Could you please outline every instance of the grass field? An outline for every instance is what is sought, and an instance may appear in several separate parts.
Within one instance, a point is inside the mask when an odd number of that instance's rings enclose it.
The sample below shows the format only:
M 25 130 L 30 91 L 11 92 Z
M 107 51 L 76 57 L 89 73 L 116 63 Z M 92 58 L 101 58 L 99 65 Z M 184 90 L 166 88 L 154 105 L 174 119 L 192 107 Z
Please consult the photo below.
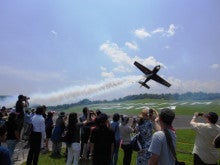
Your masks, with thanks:
M 140 100 L 136 100 L 120 102 L 113 103 L 97 104 L 86 105 L 89 109 L 94 110 L 98 109 L 108 114 L 118 113 L 121 114 L 134 115 L 138 115 L 144 107 L 148 107 L 153 108 L 159 110 L 162 108 L 169 107 L 174 108 L 175 106 L 175 111 L 176 115 L 193 115 L 195 111 L 200 112 L 207 112 L 212 111 L 218 113 L 220 112 L 220 100 L 215 100 L 209 101 L 205 100 L 201 101 L 175 101 L 159 99 L 144 99 Z M 68 112 L 74 112 L 81 113 L 84 106 L 75 106 L 64 111 Z

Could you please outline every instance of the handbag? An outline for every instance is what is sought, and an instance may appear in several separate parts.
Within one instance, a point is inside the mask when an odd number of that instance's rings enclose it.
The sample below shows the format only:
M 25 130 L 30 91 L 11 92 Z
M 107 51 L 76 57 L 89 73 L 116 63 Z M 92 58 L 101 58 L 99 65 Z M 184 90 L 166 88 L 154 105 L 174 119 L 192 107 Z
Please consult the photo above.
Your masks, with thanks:
M 165 137 L 166 135 L 167 144 L 171 152 L 175 159 L 175 165 L 185 165 L 185 162 L 180 162 L 178 161 L 176 156 L 176 152 L 173 145 L 172 139 L 170 135 L 168 130 L 166 129 L 164 129 Z
M 141 142 L 141 138 L 140 134 L 136 134 L 132 139 L 131 142 L 131 146 L 132 150 L 137 152 L 141 150 L 142 150 Z

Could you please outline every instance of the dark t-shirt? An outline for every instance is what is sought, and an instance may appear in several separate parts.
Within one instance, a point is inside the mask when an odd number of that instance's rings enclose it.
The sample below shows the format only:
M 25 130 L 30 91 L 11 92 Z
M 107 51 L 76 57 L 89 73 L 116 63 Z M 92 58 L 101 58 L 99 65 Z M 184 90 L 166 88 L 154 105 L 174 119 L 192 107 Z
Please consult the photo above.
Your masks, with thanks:
M 17 139 L 15 135 L 15 131 L 18 131 L 18 127 L 16 123 L 14 123 L 16 122 L 12 123 L 8 121 L 6 121 L 5 125 L 7 128 L 7 138 L 5 139 L 9 140 L 13 140 Z
M 23 111 L 24 106 L 22 101 L 18 100 L 16 103 L 16 112 L 19 113 L 18 117 L 22 117 L 20 118 L 24 117 L 24 109 Z
M 115 142 L 114 133 L 114 132 L 107 127 L 101 128 L 97 127 L 96 129 L 95 127 L 91 134 L 90 142 L 94 144 L 94 152 L 93 150 L 94 159 L 109 159 L 110 161 L 111 151 L 111 147 L 114 142 Z

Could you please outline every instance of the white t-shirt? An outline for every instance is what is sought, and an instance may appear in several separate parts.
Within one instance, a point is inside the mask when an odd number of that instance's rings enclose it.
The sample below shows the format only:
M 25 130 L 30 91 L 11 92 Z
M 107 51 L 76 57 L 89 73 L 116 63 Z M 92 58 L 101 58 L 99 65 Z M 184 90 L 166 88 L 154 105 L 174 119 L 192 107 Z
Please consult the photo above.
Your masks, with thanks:
M 158 131 L 153 134 L 153 135 L 151 144 L 149 148 L 149 152 L 153 153 L 154 154 L 159 155 L 159 158 L 158 165 L 175 165 L 175 159 L 172 154 L 167 144 L 166 137 L 163 131 Z M 174 146 L 175 149 L 176 140 L 176 136 L 174 132 L 175 131 L 169 130 L 170 135 L 171 135 Z
M 191 122 L 190 124 L 192 128 L 192 129 L 196 131 L 195 144 L 194 142 L 193 154 L 197 154 L 201 159 L 204 163 L 210 164 L 214 164 L 218 161 L 219 155 L 219 154 L 218 150 L 214 147 L 213 143 L 212 143 L 217 134 L 220 132 L 220 128 L 218 125 L 207 123 L 201 123 Z

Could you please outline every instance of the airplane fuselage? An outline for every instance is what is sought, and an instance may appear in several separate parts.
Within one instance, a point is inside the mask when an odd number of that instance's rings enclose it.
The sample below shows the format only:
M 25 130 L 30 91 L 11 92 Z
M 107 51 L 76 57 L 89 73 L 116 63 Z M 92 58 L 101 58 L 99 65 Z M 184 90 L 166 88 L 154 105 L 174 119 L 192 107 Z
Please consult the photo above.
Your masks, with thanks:
M 146 80 L 143 82 L 145 83 L 149 81 L 160 69 L 160 65 L 156 65 L 158 66 L 155 66 L 151 73 L 144 74 L 146 75 Z

